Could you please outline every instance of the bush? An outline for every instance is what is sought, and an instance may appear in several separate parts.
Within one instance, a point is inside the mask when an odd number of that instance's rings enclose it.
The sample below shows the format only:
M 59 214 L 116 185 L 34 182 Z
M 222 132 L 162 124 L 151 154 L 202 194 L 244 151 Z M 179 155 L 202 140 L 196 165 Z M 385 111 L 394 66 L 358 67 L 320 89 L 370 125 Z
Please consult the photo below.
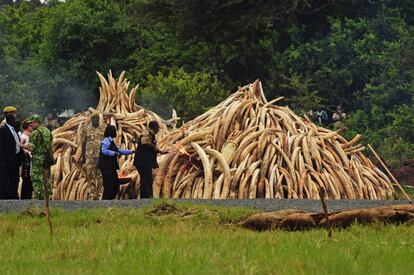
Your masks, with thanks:
M 374 105 L 371 109 L 366 111 L 362 110 L 358 110 L 350 115 L 346 122 L 348 129 L 353 129 L 347 131 L 346 138 L 350 138 L 357 133 L 363 134 L 362 142 L 367 143 L 371 143 L 377 150 L 383 159 L 392 167 L 400 166 L 404 160 L 410 159 L 414 159 L 414 134 L 413 130 L 414 122 L 414 103 L 410 106 L 406 105 L 402 105 L 388 112 Z
M 173 107 L 180 117 L 187 121 L 201 114 L 218 103 L 226 97 L 227 93 L 224 88 L 222 83 L 209 73 L 203 72 L 188 73 L 182 69 L 173 69 L 167 74 L 158 73 L 157 75 L 149 75 L 146 87 L 141 91 L 141 95 L 138 102 L 145 107 L 156 112 L 165 118 L 169 118 Z

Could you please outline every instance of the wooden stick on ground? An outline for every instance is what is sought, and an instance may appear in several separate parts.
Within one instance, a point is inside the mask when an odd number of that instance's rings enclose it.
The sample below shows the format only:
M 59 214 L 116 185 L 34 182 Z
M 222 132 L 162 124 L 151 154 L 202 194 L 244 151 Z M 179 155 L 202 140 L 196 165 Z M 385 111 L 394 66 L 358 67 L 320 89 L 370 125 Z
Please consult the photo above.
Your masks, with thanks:
M 48 222 L 50 235 L 53 235 L 53 229 L 50 217 L 49 205 L 49 201 L 48 184 L 49 172 L 45 169 L 43 169 L 43 183 L 45 195 L 45 209 L 47 220 Z
M 320 190 L 320 197 L 322 205 L 323 208 L 326 221 L 326 223 L 328 231 L 328 239 L 331 240 L 332 240 L 332 230 L 329 218 L 329 215 L 327 205 L 325 200 L 325 196 L 326 192 L 324 187 L 321 187 Z
M 412 201 L 408 194 L 405 191 L 401 185 L 388 168 L 376 152 L 369 143 L 368 145 L 369 149 L 371 150 L 374 155 L 381 164 L 385 170 L 386 170 L 388 174 L 394 181 L 398 186 L 399 188 L 410 202 L 411 204 L 412 202 Z

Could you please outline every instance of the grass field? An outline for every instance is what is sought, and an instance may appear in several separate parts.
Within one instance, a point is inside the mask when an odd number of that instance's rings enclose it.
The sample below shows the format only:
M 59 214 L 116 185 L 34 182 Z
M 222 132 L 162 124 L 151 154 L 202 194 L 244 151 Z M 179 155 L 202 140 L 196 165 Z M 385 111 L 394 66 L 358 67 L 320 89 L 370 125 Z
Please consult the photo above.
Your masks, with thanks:
M 0 274 L 257 274 L 414 274 L 414 226 L 354 226 L 346 230 L 334 231 L 334 240 L 328 241 L 324 230 L 313 230 L 302 232 L 273 231 L 269 232 L 254 232 L 242 228 L 236 223 L 255 210 L 206 206 L 184 205 L 175 205 L 171 208 L 167 202 L 160 202 L 152 207 L 138 210 L 126 209 L 108 209 L 67 212 L 60 210 L 53 211 L 54 237 L 49 237 L 46 220 L 35 210 L 21 214 L 0 214 Z

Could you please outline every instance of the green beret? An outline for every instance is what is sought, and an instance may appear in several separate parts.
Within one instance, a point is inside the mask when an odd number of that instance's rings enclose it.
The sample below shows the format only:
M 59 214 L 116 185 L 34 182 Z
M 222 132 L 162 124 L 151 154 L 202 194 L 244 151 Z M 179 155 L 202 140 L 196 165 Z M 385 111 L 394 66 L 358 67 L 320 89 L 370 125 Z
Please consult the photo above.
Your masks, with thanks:
M 32 123 L 34 121 L 38 121 L 40 123 L 42 122 L 40 116 L 35 114 L 31 116 L 27 119 L 28 124 L 29 123 Z

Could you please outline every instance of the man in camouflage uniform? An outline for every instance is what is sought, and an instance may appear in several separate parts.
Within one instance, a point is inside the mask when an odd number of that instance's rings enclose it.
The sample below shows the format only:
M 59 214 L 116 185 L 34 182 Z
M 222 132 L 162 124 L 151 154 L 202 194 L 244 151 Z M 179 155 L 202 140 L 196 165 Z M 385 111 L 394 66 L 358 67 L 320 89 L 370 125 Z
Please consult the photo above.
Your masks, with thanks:
M 32 115 L 28 120 L 33 129 L 33 131 L 30 137 L 29 144 L 26 149 L 30 150 L 32 153 L 31 176 L 33 187 L 34 197 L 38 199 L 45 199 L 45 195 L 44 191 L 43 180 L 44 174 L 48 179 L 50 172 L 50 168 L 44 168 L 44 164 L 46 156 L 52 149 L 52 145 L 53 137 L 50 131 L 45 127 L 41 125 L 41 118 L 37 115 Z M 50 196 L 52 193 L 52 189 L 50 185 L 49 179 L 48 180 L 48 189 Z
M 88 189 L 89 199 L 98 200 L 101 198 L 103 190 L 103 183 L 102 176 L 97 166 L 100 150 L 100 143 L 103 138 L 105 129 L 105 125 L 99 125 L 99 113 L 95 113 L 91 115 L 91 123 L 84 128 L 82 136 L 82 149 L 83 163 L 85 163 L 85 167 L 87 178 Z

